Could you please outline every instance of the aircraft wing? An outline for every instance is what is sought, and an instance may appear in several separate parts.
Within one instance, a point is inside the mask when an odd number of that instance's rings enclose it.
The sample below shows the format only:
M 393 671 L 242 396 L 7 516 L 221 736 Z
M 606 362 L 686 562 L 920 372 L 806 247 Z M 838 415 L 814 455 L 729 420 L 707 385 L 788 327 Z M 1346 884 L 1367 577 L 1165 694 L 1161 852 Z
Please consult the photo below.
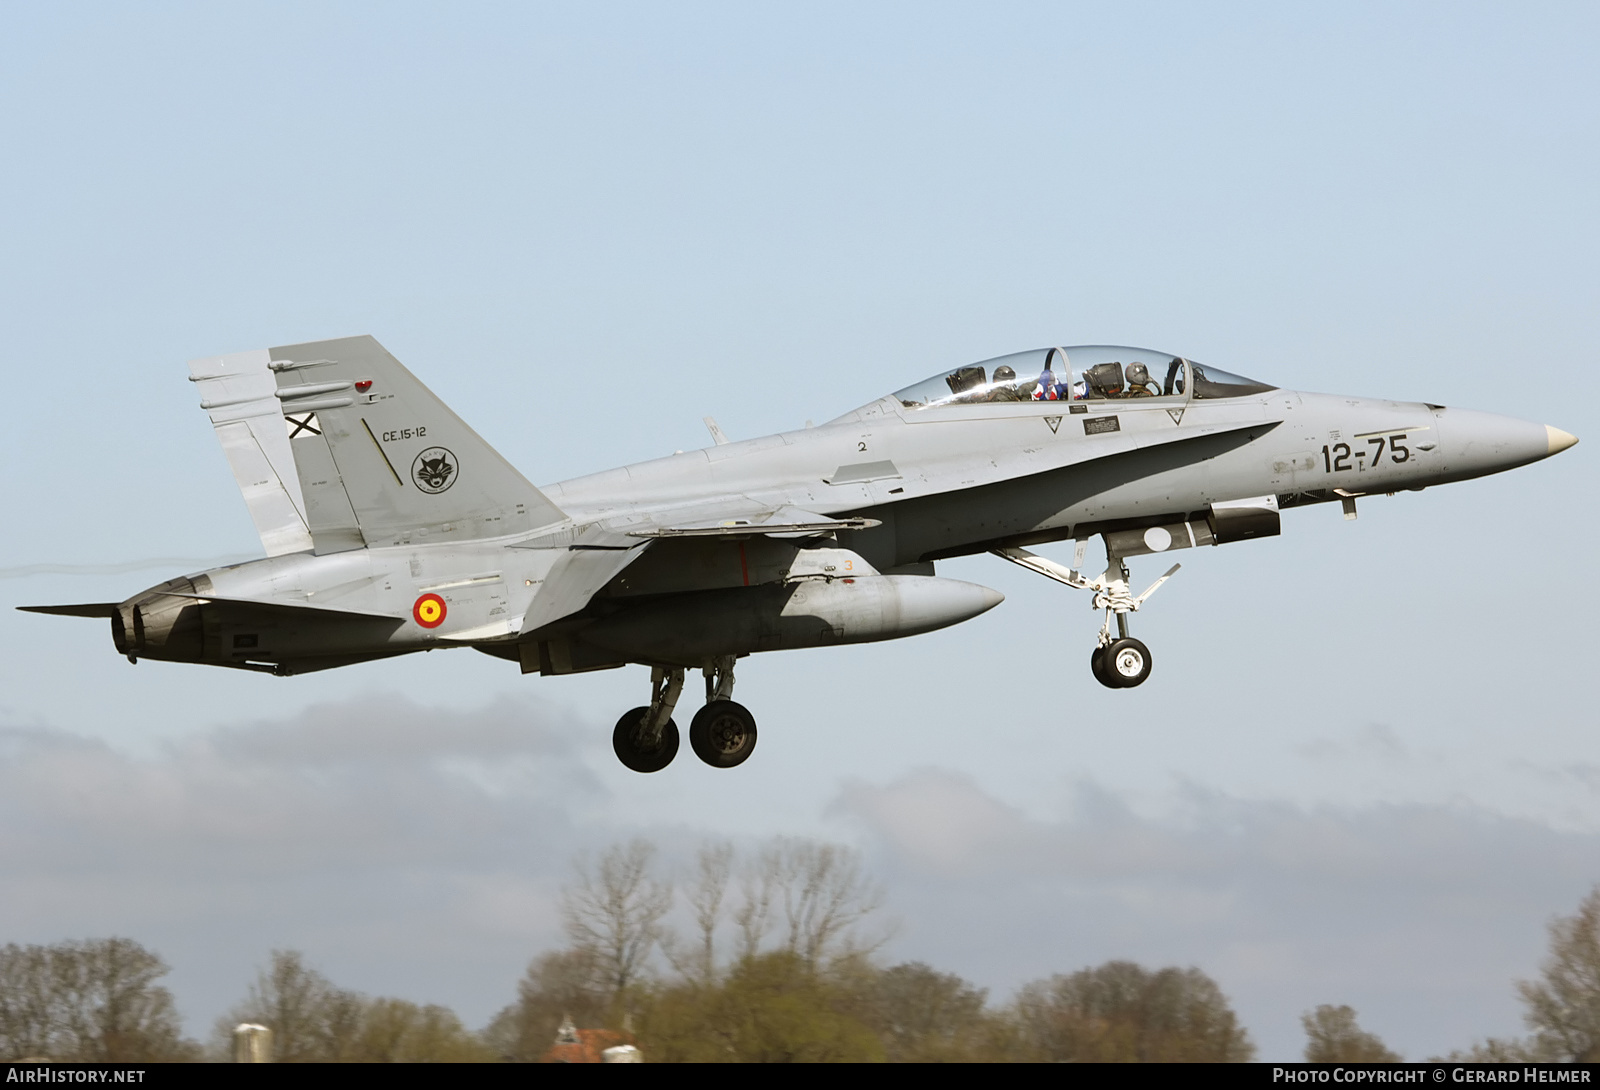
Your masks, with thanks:
M 810 537 L 848 529 L 863 529 L 880 524 L 877 520 L 856 517 L 836 518 L 790 507 L 763 505 L 744 497 L 727 497 L 716 501 L 627 516 L 541 536 L 518 544 L 518 548 L 564 548 L 523 617 L 520 633 L 525 634 L 584 609 L 595 594 L 633 562 L 655 541 L 672 538 L 747 538 L 756 534 L 785 538 Z

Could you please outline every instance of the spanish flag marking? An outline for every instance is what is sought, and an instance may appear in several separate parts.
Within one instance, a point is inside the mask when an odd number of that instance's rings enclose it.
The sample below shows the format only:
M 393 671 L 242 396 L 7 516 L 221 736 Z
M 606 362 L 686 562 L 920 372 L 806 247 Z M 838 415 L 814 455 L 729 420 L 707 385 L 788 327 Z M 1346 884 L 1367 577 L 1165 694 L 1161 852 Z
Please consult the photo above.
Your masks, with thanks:
M 429 593 L 417 598 L 413 608 L 413 618 L 419 626 L 429 629 L 436 628 L 446 619 L 447 607 L 445 601 L 437 594 Z

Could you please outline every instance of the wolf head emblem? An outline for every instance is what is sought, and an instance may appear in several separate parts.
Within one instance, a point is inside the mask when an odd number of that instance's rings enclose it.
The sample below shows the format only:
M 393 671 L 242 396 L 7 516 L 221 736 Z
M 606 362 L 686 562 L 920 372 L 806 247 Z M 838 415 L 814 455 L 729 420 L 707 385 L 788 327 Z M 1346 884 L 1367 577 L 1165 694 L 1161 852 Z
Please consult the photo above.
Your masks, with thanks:
M 421 452 L 413 462 L 411 473 L 418 488 L 427 493 L 436 494 L 447 490 L 453 483 L 457 473 L 456 457 L 447 448 L 431 447 Z

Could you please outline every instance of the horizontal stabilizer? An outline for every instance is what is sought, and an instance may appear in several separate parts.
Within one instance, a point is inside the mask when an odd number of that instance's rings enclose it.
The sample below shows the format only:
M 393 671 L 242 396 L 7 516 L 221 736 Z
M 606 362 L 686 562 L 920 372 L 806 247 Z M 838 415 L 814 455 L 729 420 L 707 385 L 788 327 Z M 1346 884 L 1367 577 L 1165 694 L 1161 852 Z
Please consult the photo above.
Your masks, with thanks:
M 115 614 L 118 607 L 118 603 L 95 603 L 91 604 L 76 604 L 15 607 L 22 611 L 55 615 L 94 618 L 108 618 Z
M 359 611 L 333 609 L 321 606 L 276 600 L 262 600 L 220 597 L 212 595 L 188 594 L 168 591 L 173 597 L 187 598 L 201 604 L 213 603 L 236 607 L 243 607 L 266 612 L 278 612 L 301 617 L 316 614 L 330 619 L 355 620 L 374 620 L 402 622 L 406 619 L 396 615 Z

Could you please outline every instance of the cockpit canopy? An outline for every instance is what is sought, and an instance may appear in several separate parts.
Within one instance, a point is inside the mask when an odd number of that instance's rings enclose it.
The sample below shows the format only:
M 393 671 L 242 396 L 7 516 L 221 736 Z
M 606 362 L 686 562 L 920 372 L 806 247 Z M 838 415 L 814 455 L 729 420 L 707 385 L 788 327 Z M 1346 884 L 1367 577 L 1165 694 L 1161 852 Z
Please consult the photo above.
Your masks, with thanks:
M 1247 396 L 1276 388 L 1163 352 L 1124 346 L 1084 345 L 1041 349 L 998 357 L 942 373 L 893 394 L 907 410 L 979 403 L 1149 398 L 1154 397 L 1213 399 Z

